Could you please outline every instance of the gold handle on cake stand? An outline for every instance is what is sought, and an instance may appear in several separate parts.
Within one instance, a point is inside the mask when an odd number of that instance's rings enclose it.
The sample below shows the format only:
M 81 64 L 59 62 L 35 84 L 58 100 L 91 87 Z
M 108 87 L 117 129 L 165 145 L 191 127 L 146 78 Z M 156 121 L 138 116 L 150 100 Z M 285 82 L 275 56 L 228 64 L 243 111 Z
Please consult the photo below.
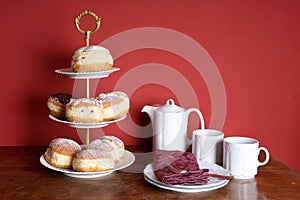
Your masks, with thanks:
M 100 18 L 93 12 L 89 10 L 88 10 L 81 12 L 75 19 L 75 23 L 77 30 L 81 33 L 85 35 L 86 45 L 87 46 L 89 46 L 89 42 L 91 35 L 98 31 L 100 24 L 101 18 Z M 89 15 L 93 17 L 95 17 L 94 18 L 96 22 L 96 26 L 94 30 L 82 30 L 80 27 L 80 20 L 83 16 L 87 16 L 85 15 Z M 86 148 L 89 149 L 90 137 L 90 131 L 88 127 L 86 130 Z M 90 91 L 89 86 L 89 78 L 87 78 L 86 81 L 86 97 L 88 98 L 90 97 L 89 92 Z
M 81 33 L 85 35 L 86 42 L 86 46 L 89 46 L 89 41 L 91 34 L 93 34 L 98 31 L 98 30 L 100 26 L 100 24 L 101 18 L 100 18 L 93 12 L 89 10 L 88 10 L 81 12 L 75 19 L 75 23 L 77 30 Z M 96 21 L 96 26 L 94 30 L 82 30 L 80 27 L 80 20 L 83 16 L 85 16 L 88 15 L 93 16 Z

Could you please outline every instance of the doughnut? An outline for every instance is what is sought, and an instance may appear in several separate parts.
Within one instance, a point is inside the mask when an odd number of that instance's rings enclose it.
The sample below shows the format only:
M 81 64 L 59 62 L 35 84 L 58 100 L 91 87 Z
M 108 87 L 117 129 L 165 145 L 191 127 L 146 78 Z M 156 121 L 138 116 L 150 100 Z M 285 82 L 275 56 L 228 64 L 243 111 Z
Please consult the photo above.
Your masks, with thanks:
M 114 168 L 114 161 L 111 154 L 107 152 L 98 150 L 96 149 L 85 149 L 75 154 L 72 165 L 74 171 L 79 172 L 97 172 L 102 171 L 109 170 Z
M 113 59 L 108 49 L 105 48 L 101 46 L 93 45 L 95 46 L 87 46 L 79 48 L 73 55 L 72 57 L 71 66 L 72 71 L 77 73 L 78 72 L 95 72 L 108 70 L 112 68 L 113 64 Z
M 99 139 L 102 140 L 104 142 L 105 142 L 112 146 L 114 150 L 113 155 L 114 161 L 118 161 L 119 160 L 124 156 L 124 152 L 125 146 L 122 140 L 117 137 L 113 136 L 103 136 Z
M 103 117 L 105 121 L 118 119 L 128 112 L 129 110 L 130 105 L 129 104 L 129 99 L 127 95 L 123 92 L 117 91 L 116 92 L 106 93 L 108 94 L 102 93 L 97 97 L 96 98 L 97 100 L 102 101 L 103 107 Z
M 66 106 L 65 115 L 67 120 L 71 122 L 75 122 L 94 123 L 99 123 L 103 121 L 103 106 L 100 101 L 96 100 L 97 99 L 85 98 L 80 98 L 78 99 L 72 99 Z
M 105 141 L 104 141 L 100 139 L 95 139 L 97 140 L 92 141 L 89 146 L 90 149 L 96 149 L 102 151 L 103 151 L 110 153 L 113 157 L 114 155 L 114 150 L 113 146 Z
M 57 93 L 50 96 L 47 101 L 47 105 L 51 115 L 55 116 L 56 117 L 61 119 L 65 119 L 65 105 L 71 100 L 72 96 L 72 95 L 65 93 Z
M 62 138 L 55 138 L 57 139 L 53 139 L 50 143 L 49 146 L 44 154 L 44 157 L 47 162 L 51 165 L 55 167 L 62 168 L 71 168 L 72 166 L 73 157 L 76 153 L 80 151 L 81 149 L 80 145 L 76 142 L 70 139 Z

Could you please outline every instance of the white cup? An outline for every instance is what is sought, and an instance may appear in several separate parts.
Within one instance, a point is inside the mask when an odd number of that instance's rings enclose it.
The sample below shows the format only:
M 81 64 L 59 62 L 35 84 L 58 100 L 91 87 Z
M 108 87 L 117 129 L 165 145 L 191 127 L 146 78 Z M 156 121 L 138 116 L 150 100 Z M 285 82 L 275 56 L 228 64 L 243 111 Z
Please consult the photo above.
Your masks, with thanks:
M 245 137 L 228 137 L 224 139 L 223 148 L 223 167 L 229 171 L 231 175 L 238 179 L 246 179 L 253 178 L 257 173 L 257 168 L 266 164 L 269 160 L 269 154 L 268 150 L 264 147 L 259 147 L 259 143 L 256 139 Z M 258 158 L 260 151 L 264 151 L 266 156 L 265 160 L 262 162 L 259 161 Z
M 222 165 L 222 158 L 223 142 L 224 134 L 222 131 L 211 129 L 198 129 L 193 131 L 192 149 L 192 153 L 195 155 L 198 160 L 204 161 L 215 164 Z

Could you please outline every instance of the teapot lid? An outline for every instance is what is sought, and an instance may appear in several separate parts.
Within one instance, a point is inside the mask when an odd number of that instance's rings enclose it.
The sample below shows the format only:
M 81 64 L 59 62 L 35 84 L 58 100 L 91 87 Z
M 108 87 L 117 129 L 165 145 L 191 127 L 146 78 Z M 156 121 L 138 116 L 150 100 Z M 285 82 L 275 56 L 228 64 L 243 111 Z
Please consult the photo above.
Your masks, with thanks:
M 173 99 L 168 99 L 166 102 L 166 104 L 162 106 L 158 109 L 158 111 L 163 112 L 171 113 L 175 113 L 184 111 L 184 109 L 176 105 L 175 104 Z

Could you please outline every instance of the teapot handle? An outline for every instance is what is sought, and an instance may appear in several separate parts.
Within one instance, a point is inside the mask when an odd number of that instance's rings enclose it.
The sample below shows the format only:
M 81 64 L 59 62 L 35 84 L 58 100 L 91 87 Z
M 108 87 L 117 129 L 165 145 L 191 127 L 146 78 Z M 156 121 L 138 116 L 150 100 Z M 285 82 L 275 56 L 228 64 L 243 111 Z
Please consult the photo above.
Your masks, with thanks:
M 191 109 L 187 109 L 185 112 L 187 119 L 188 119 L 189 114 L 192 112 L 196 112 L 198 115 L 200 119 L 201 129 L 205 129 L 205 125 L 203 116 L 199 109 L 195 108 L 189 108 Z
M 198 115 L 200 119 L 201 129 L 205 129 L 204 119 L 202 114 L 199 109 L 195 108 L 189 108 L 191 109 L 187 109 L 185 112 L 186 119 L 188 122 L 188 117 L 191 112 L 196 112 Z M 192 144 L 192 140 L 188 139 L 188 137 L 186 134 L 187 141 L 187 145 L 190 146 Z

